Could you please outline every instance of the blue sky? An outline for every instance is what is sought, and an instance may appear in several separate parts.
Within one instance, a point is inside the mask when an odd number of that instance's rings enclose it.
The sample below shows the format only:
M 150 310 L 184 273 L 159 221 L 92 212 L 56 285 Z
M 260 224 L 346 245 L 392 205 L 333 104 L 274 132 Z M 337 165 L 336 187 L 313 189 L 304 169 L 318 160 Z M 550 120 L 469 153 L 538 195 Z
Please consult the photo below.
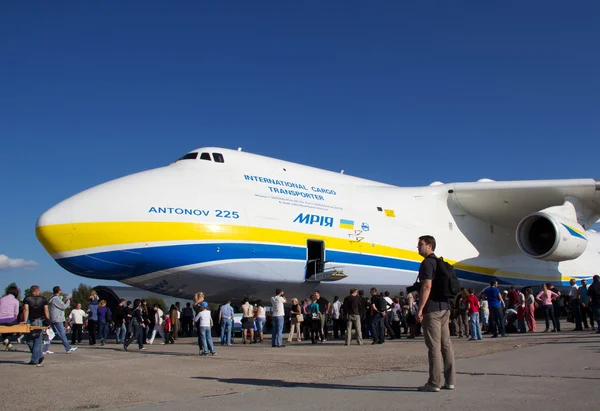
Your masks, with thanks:
M 82 282 L 96 286 L 97 281 L 80 278 L 62 270 L 45 252 L 33 234 L 37 217 L 52 205 L 91 186 L 138 171 L 165 165 L 191 149 L 212 144 L 247 151 L 399 185 L 425 185 L 435 181 L 473 181 L 483 177 L 499 180 L 600 177 L 597 164 L 600 129 L 600 3 L 552 1 L 512 2 L 428 2 L 283 1 L 161 2 L 11 2 L 0 2 L 0 134 L 1 142 L 0 253 L 11 260 L 0 260 L 0 280 L 17 282 L 23 289 L 35 282 L 47 290 L 57 283 L 67 290 Z

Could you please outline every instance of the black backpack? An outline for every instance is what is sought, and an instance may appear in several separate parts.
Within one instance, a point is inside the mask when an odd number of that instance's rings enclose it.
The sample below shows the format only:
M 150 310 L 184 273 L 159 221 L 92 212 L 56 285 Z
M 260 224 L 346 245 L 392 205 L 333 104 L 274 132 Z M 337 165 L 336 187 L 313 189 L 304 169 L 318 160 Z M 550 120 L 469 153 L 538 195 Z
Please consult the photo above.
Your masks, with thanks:
M 432 283 L 432 288 L 431 295 L 433 300 L 442 301 L 456 297 L 460 292 L 460 283 L 456 275 L 456 272 L 453 266 L 447 262 L 441 257 L 437 257 L 432 256 L 432 258 L 436 258 L 436 271 Z

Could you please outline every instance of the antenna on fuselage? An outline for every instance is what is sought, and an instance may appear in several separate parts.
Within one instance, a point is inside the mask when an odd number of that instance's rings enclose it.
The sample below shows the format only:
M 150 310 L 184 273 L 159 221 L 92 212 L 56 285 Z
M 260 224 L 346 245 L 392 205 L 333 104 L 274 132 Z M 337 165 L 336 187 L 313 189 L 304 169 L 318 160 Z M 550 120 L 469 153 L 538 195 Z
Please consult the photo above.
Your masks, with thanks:
M 242 147 L 238 147 L 237 151 L 240 152 L 242 151 Z
M 344 174 L 344 170 L 341 170 L 340 174 Z

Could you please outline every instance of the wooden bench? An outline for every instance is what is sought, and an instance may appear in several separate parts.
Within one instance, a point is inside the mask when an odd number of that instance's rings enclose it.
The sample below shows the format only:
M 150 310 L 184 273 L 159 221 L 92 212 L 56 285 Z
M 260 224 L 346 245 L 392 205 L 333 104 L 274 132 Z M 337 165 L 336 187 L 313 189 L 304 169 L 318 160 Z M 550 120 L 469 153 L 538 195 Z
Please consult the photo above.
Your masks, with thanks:
M 41 330 L 47 329 L 48 327 L 37 326 L 33 326 L 27 323 L 21 323 L 17 325 L 6 326 L 8 325 L 0 325 L 0 334 L 5 334 L 20 333 L 24 334 L 29 333 L 32 331 Z

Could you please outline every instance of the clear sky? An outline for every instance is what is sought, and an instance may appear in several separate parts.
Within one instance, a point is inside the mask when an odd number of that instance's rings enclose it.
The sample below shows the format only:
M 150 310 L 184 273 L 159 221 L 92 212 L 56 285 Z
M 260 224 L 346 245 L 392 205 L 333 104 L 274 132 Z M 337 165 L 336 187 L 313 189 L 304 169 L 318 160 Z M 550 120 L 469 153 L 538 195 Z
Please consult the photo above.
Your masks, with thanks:
M 600 177 L 598 170 L 600 123 L 600 1 L 514 1 L 502 2 L 460 1 L 198 1 L 180 2 L 128 1 L 80 2 L 0 1 L 0 155 L 0 280 L 17 282 L 23 289 L 36 282 L 47 290 L 57 283 L 67 290 L 82 282 L 95 286 L 98 282 L 77 277 L 61 269 L 46 253 L 34 235 L 35 222 L 41 213 L 60 201 L 91 186 L 134 172 L 166 165 L 191 149 L 211 145 L 243 150 L 398 185 L 426 185 L 434 181 L 473 181 L 484 177 L 498 180 Z

